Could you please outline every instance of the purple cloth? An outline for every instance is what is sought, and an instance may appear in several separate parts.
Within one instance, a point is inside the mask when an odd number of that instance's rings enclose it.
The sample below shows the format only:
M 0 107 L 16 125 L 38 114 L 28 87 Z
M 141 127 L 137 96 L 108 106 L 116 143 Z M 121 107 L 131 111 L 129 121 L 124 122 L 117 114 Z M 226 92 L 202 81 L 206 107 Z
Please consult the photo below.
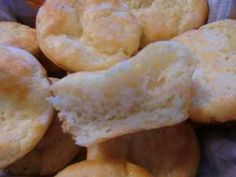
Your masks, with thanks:
M 16 21 L 15 16 L 13 12 L 10 8 L 10 7 L 5 1 L 7 0 L 0 0 L 0 21 Z
M 210 12 L 209 14 L 208 23 L 225 19 L 230 18 L 236 18 L 236 0 L 208 0 L 209 8 Z
M 236 177 L 236 125 L 228 126 L 220 125 L 222 126 L 213 127 L 209 127 L 201 128 L 199 131 L 199 140 L 201 145 L 202 157 L 199 169 L 199 172 L 198 177 Z
M 33 27 L 35 26 L 35 19 L 37 12 L 38 9 L 32 7 L 24 0 L 0 0 L 0 21 L 17 21 L 19 22 L 30 26 Z

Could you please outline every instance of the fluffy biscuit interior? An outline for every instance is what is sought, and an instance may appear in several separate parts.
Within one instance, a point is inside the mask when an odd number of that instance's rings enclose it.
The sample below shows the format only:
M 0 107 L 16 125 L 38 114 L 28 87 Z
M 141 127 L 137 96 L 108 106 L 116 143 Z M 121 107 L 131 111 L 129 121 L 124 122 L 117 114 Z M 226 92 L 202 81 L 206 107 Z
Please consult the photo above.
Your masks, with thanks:
M 68 76 L 54 84 L 52 88 L 55 96 L 50 99 L 54 107 L 60 112 L 59 116 L 64 122 L 64 129 L 72 134 L 80 145 L 87 145 L 101 141 L 122 134 L 138 131 L 142 129 L 150 129 L 169 125 L 183 121 L 188 117 L 188 110 L 190 102 L 190 82 L 193 71 L 195 67 L 195 59 L 191 52 L 182 46 L 172 42 L 160 42 L 151 44 L 140 52 L 130 60 L 122 62 L 107 70 L 99 72 L 79 72 Z

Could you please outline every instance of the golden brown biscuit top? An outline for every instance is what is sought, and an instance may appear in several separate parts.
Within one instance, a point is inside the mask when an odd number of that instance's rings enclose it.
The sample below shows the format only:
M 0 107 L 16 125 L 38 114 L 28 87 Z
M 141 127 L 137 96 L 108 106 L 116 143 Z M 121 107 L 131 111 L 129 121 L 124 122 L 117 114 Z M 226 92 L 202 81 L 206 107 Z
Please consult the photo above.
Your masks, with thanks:
M 5 167 L 16 160 L 22 157 L 34 147 L 42 137 L 51 121 L 53 110 L 46 99 L 51 95 L 50 89 L 50 85 L 46 77 L 45 71 L 34 57 L 27 52 L 17 48 L 9 47 L 0 45 L 0 131 L 2 132 L 0 135 L 0 168 Z
M 234 19 L 225 19 L 227 20 L 222 20 L 207 24 L 199 28 L 201 30 L 207 29 L 212 30 L 219 31 L 217 32 L 229 33 L 230 30 L 230 32 L 234 31 L 234 30 L 236 27 L 236 20 Z
M 27 27 L 29 26 L 24 25 L 14 22 L 0 22 L 0 44 L 2 45 L 6 45 L 20 48 L 26 50 L 34 55 L 37 55 L 39 51 L 38 45 L 36 37 L 36 32 L 33 28 Z
M 206 0 L 121 0 L 128 5 L 139 22 L 142 28 L 143 33 L 141 41 L 141 46 L 144 46 L 151 42 L 159 40 L 165 40 L 170 39 L 175 36 L 191 29 L 194 29 L 199 27 L 205 23 L 207 19 L 208 13 L 208 8 Z
M 70 71 L 89 70 L 98 70 L 105 69 L 119 61 L 126 59 L 132 55 L 138 50 L 141 31 L 138 23 L 125 4 L 124 4 L 119 0 L 90 0 L 86 1 L 56 0 L 48 0 L 40 9 L 37 18 L 37 32 L 41 48 L 46 55 L 54 62 L 61 67 Z
M 56 177 L 152 177 L 152 175 L 142 168 L 136 165 L 123 161 L 116 161 L 112 160 L 106 161 L 87 161 L 89 160 L 69 166 L 65 169 L 57 174 Z
M 209 33 L 215 33 L 217 37 L 215 39 L 208 37 L 207 40 L 211 40 L 212 44 L 209 47 L 211 46 L 213 49 L 213 45 L 216 47 L 215 52 L 219 52 L 217 53 L 221 56 L 225 54 L 226 55 L 235 55 L 236 47 L 236 36 L 235 32 L 236 28 L 236 20 L 230 19 L 225 19 L 227 20 L 223 20 L 212 23 L 210 23 L 201 27 L 200 30 L 203 31 L 209 31 Z M 227 62 L 225 62 L 225 64 L 229 62 L 231 64 L 226 67 L 234 67 L 235 69 L 233 62 L 230 62 L 230 60 L 227 60 Z M 224 68 L 225 68 L 224 64 L 223 67 Z
M 130 7 L 128 8 L 135 9 L 141 9 L 150 7 L 153 3 L 153 2 L 157 0 L 123 0 L 123 2 L 124 2 Z
M 120 0 L 90 0 L 86 1 L 76 0 L 47 0 L 45 4 L 40 8 L 37 18 L 37 33 L 39 38 L 40 46 L 44 53 L 56 64 L 66 70 L 74 72 L 82 70 L 91 71 L 107 69 L 118 62 L 129 58 L 137 52 L 137 50 L 152 42 L 156 41 L 169 39 L 187 30 L 200 27 L 207 19 L 208 9 L 206 0 L 150 0 L 146 1 L 140 0 L 129 0 L 124 1 Z
M 195 176 L 197 172 L 198 163 L 200 158 L 199 149 L 196 136 L 194 131 L 190 124 L 185 123 L 181 123 L 174 126 L 158 129 L 131 134 L 126 135 L 89 147 L 88 148 L 87 160 L 115 159 L 119 159 L 126 160 L 138 165 L 142 166 L 150 172 L 156 177 L 184 177 Z
M 185 45 L 195 53 L 198 58 L 199 64 L 193 76 L 192 87 L 192 95 L 191 118 L 200 122 L 223 122 L 235 119 L 236 113 L 235 108 L 236 104 L 235 100 L 236 96 L 234 92 L 236 88 L 235 82 L 236 80 L 235 72 L 236 60 L 236 32 L 236 20 L 224 20 L 205 25 L 198 30 L 190 31 L 183 34 L 175 38 L 174 40 Z
M 8 167 L 7 170 L 13 174 L 18 175 L 39 175 L 43 176 L 50 175 L 54 174 L 65 167 L 78 153 L 80 149 L 80 147 L 76 145 L 71 136 L 68 134 L 63 133 L 61 123 L 58 118 L 55 114 L 52 122 L 46 133 L 42 139 L 34 149 L 29 153 L 25 156 Z
M 200 30 L 196 30 L 187 32 L 173 39 L 174 40 L 190 48 L 192 52 L 196 54 L 198 57 L 199 62 L 199 66 L 204 73 L 205 76 L 210 80 L 212 74 L 219 72 L 235 72 L 235 67 L 236 63 L 234 58 L 236 57 L 236 37 L 235 33 L 236 27 L 236 20 L 224 20 L 220 21 L 206 25 L 200 28 Z

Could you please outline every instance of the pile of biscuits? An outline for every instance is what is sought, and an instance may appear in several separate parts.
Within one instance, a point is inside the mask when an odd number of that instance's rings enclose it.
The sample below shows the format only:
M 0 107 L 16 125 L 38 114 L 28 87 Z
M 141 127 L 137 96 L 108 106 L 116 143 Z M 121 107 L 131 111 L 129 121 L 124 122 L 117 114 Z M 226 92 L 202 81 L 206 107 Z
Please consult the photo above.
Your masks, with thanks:
M 36 29 L 14 22 L 0 22 L 0 132 L 0 169 L 9 176 L 42 176 L 73 177 L 196 177 L 200 156 L 200 151 L 196 135 L 193 127 L 194 123 L 222 123 L 236 119 L 236 63 L 236 20 L 224 20 L 205 25 L 208 15 L 208 6 L 206 0 L 46 0 L 39 10 L 36 21 Z

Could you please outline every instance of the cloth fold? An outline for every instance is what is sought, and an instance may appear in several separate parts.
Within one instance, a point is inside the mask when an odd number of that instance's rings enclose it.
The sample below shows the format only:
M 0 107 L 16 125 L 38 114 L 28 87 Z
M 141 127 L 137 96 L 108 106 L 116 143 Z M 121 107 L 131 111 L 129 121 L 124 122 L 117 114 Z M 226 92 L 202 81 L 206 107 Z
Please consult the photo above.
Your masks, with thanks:
M 7 5 L 6 0 L 0 0 L 0 21 L 16 21 L 14 14 L 14 13 L 10 8 L 8 4 Z
M 202 156 L 198 174 L 198 177 L 236 177 L 236 125 L 219 125 L 221 126 L 209 127 L 205 127 L 200 129 L 198 133 L 199 135 L 199 139 L 201 146 Z
M 208 0 L 209 10 L 210 13 L 209 14 L 208 23 L 225 19 L 230 18 L 236 18 L 236 0 Z

